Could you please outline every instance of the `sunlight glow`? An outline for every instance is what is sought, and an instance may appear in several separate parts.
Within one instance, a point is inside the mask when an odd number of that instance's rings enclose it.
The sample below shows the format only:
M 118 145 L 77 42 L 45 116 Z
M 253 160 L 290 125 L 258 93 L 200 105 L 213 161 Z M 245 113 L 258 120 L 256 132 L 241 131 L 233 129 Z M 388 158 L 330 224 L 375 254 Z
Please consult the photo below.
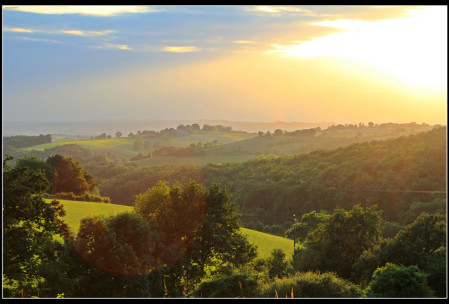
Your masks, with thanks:
M 346 31 L 309 41 L 305 41 L 298 45 L 291 45 L 287 46 L 275 45 L 277 49 L 268 51 L 268 53 L 282 53 L 289 56 L 309 57 L 332 56 L 348 57 L 366 62 L 387 72 L 391 75 L 411 85 L 438 86 L 440 87 L 446 85 L 447 78 L 446 74 L 447 68 L 447 11 L 438 7 L 432 7 L 423 9 L 411 11 L 411 17 L 400 19 L 383 20 L 375 22 L 369 22 L 357 20 L 346 20 L 324 21 L 312 23 L 312 25 L 347 29 Z

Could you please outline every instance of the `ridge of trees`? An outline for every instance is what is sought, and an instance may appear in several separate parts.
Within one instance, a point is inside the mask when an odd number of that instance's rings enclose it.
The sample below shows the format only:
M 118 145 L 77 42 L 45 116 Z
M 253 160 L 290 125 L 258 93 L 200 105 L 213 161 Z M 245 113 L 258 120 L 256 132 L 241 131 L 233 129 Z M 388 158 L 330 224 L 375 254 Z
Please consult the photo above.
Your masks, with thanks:
M 444 191 L 446 186 L 446 128 L 441 127 L 430 131 L 399 138 L 355 144 L 331 150 L 322 150 L 300 155 L 264 158 L 239 163 L 217 164 L 210 164 L 203 167 L 187 166 L 167 166 L 140 168 L 120 164 L 92 163 L 86 164 L 86 168 L 97 178 L 102 196 L 110 196 L 112 203 L 131 204 L 137 194 L 154 185 L 161 179 L 172 183 L 178 180 L 185 183 L 190 178 L 206 185 L 217 182 L 223 184 L 233 195 L 233 199 L 241 208 L 243 221 L 259 221 L 267 225 L 292 223 L 293 214 L 300 216 L 314 210 L 326 210 L 331 211 L 338 207 L 347 208 L 357 203 L 367 206 L 377 204 L 383 212 L 383 217 L 391 222 L 400 220 L 409 222 L 417 216 L 411 214 L 411 209 L 424 211 L 432 209 L 439 210 L 443 208 L 441 203 L 442 193 L 426 193 L 427 189 Z

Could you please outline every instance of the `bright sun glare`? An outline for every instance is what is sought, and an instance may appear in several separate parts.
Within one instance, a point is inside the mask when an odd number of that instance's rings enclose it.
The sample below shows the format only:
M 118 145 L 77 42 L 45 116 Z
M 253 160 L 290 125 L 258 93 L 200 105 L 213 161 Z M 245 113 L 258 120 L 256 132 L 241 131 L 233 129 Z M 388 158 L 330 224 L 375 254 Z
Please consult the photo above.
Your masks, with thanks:
M 430 88 L 439 88 L 446 86 L 447 76 L 447 11 L 439 7 L 428 8 L 410 11 L 410 18 L 383 20 L 375 22 L 369 22 L 357 20 L 347 20 L 325 21 L 313 23 L 313 25 L 347 29 L 346 31 L 312 40 L 303 42 L 299 45 L 289 46 L 277 46 L 277 50 L 270 52 L 279 52 L 291 56 L 309 57 L 332 56 L 341 56 L 363 61 L 382 69 L 399 82 L 414 86 L 418 85 Z

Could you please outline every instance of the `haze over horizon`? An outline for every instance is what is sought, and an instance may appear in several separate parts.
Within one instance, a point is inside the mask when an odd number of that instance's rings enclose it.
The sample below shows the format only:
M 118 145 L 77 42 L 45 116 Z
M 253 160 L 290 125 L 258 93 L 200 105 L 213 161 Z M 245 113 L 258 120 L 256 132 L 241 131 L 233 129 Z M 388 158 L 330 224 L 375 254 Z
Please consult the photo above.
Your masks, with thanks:
M 203 6 L 2 6 L 3 20 L 3 122 L 20 121 L 73 122 L 115 120 L 192 121 L 197 120 L 221 120 L 255 122 L 329 122 L 340 123 L 377 122 L 447 124 L 447 6 Z

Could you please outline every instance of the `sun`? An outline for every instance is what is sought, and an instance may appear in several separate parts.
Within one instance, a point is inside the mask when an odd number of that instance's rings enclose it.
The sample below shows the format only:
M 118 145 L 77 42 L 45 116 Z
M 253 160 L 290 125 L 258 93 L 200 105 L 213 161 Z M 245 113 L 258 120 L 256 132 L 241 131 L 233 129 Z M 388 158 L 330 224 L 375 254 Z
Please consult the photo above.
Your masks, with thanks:
M 324 26 L 344 29 L 343 32 L 322 37 L 309 41 L 305 41 L 298 45 L 288 46 L 277 46 L 278 50 L 272 51 L 283 53 L 288 56 L 311 57 L 336 56 L 352 59 L 356 62 L 364 62 L 377 69 L 382 71 L 388 80 L 404 83 L 413 86 L 420 86 L 432 88 L 446 87 L 447 79 L 447 10 L 443 7 L 428 7 L 419 9 L 410 10 L 410 17 L 399 19 L 382 20 L 375 22 L 370 22 L 358 20 L 342 20 L 324 21 L 311 23 L 315 26 Z

